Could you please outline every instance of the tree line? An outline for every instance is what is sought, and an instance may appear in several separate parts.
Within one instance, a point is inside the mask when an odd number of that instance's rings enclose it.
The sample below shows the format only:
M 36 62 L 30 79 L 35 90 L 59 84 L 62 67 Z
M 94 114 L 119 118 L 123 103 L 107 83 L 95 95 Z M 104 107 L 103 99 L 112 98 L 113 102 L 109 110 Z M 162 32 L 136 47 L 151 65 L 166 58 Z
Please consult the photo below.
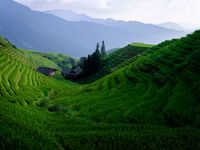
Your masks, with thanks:
M 100 70 L 101 70 L 102 66 L 102 61 L 103 57 L 107 56 L 106 55 L 106 52 L 105 43 L 103 40 L 102 43 L 101 48 L 98 42 L 96 48 L 96 50 L 90 55 L 88 55 L 88 57 L 82 58 L 81 62 L 80 60 L 80 66 L 83 70 L 81 74 L 81 77 L 85 77 L 96 73 Z

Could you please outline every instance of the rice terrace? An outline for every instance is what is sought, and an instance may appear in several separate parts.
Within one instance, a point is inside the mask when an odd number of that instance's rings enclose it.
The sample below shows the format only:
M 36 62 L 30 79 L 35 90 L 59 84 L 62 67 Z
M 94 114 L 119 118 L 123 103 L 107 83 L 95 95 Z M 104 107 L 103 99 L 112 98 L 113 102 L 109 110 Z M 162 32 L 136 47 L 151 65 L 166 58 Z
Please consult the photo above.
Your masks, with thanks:
M 64 10 L 44 11 L 41 6 L 48 9 L 68 4 L 71 8 L 84 6 L 88 8 L 93 6 L 96 11 L 102 10 L 92 5 L 95 1 L 81 5 L 84 0 L 79 0 L 75 3 L 48 1 L 32 1 L 27 2 L 19 0 L 0 0 L 0 149 L 5 150 L 15 149 L 30 150 L 42 149 L 51 150 L 63 149 L 68 150 L 148 150 L 200 150 L 200 31 L 197 27 L 190 32 L 174 26 L 169 28 L 159 25 L 111 19 L 93 18 L 83 14 Z M 104 1 L 109 7 L 104 10 L 110 9 L 110 14 L 117 8 L 118 0 L 115 5 L 110 1 Z M 149 2 L 144 0 L 144 4 L 149 6 Z M 159 4 L 160 0 L 154 0 Z

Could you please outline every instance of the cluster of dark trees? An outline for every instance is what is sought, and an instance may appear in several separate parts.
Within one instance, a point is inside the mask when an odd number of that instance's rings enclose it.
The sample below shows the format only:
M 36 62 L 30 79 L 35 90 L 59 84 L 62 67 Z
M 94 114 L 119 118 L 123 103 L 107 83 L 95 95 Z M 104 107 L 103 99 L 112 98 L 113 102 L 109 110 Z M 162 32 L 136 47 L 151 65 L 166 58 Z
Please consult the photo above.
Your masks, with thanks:
M 102 65 L 102 60 L 106 55 L 105 47 L 105 43 L 103 40 L 101 47 L 100 46 L 98 42 L 96 48 L 95 52 L 94 52 L 86 58 L 87 57 L 81 58 L 80 63 L 80 67 L 82 68 L 82 72 L 80 76 L 81 78 L 89 76 L 95 74 L 100 70 L 101 70 L 103 63 Z

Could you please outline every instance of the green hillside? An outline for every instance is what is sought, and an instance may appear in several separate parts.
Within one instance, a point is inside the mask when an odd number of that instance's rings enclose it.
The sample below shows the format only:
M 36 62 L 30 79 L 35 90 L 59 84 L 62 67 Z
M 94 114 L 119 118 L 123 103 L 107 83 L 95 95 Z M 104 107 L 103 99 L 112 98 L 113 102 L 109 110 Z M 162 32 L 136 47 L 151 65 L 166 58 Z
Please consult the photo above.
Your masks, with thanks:
M 188 37 L 177 40 L 167 41 L 147 51 L 141 55 L 135 58 L 133 62 L 127 66 L 117 70 L 111 74 L 98 81 L 86 86 L 81 90 L 77 92 L 72 96 L 72 91 L 69 96 L 65 92 L 65 97 L 53 102 L 69 106 L 73 110 L 81 112 L 77 114 L 97 121 L 122 122 L 133 123 L 150 123 L 171 126 L 179 126 L 186 125 L 199 126 L 199 113 L 198 113 L 200 98 L 199 91 L 200 79 L 199 75 L 200 65 L 199 59 L 200 55 L 199 38 L 200 40 L 200 32 L 198 31 L 192 35 L 188 35 Z M 82 99 L 82 97 L 87 97 L 86 99 Z M 65 99 L 69 99 L 70 96 L 70 101 Z
M 140 43 L 132 43 L 125 47 L 117 50 L 111 53 L 106 56 L 105 61 L 106 67 L 110 68 L 112 70 L 116 68 L 116 67 L 120 65 L 125 64 L 124 62 L 131 64 L 129 63 L 131 63 L 129 59 L 142 53 L 152 47 L 153 45 L 146 44 Z
M 28 58 L 20 51 L 16 49 L 5 40 L 0 39 L 0 63 L 1 67 L 0 74 L 1 83 L 0 108 L 0 145 L 1 149 L 120 149 L 136 149 L 140 150 L 159 149 L 193 150 L 200 149 L 199 143 L 200 143 L 200 83 L 200 30 L 179 40 L 167 41 L 153 47 L 148 47 L 148 50 L 132 58 L 123 54 L 124 57 L 117 59 L 122 54 L 110 54 L 117 56 L 113 58 L 112 68 L 116 68 L 112 73 L 97 81 L 90 84 L 82 85 L 61 81 L 41 75 L 35 71 L 35 62 Z M 125 51 L 132 45 L 129 45 L 120 51 Z
M 22 52 L 29 58 L 35 61 L 36 66 L 39 67 L 39 66 L 52 67 L 57 69 L 61 71 L 64 68 L 70 68 L 77 63 L 77 60 L 74 59 L 66 55 L 62 54 L 58 54 L 50 52 L 48 53 L 44 53 L 40 52 L 32 51 L 23 50 Z
M 22 52 L 16 49 L 10 45 L 8 41 L 1 39 L 0 40 L 0 50 L 1 48 L 0 55 L 0 79 L 1 83 L 0 87 L 1 99 L 3 99 L 12 102 L 10 103 L 15 103 L 23 105 L 32 104 L 34 104 L 34 101 L 38 99 L 44 95 L 42 91 L 43 90 L 38 89 L 46 82 L 46 78 L 39 74 L 35 71 L 36 69 L 35 64 L 32 60 L 28 59 L 24 56 Z
M 22 52 L 24 53 L 26 57 L 34 61 L 36 66 L 38 67 L 42 66 L 55 68 L 59 70 L 61 70 L 61 68 L 54 62 L 45 57 L 42 56 L 41 53 L 33 51 L 29 51 L 23 50 Z

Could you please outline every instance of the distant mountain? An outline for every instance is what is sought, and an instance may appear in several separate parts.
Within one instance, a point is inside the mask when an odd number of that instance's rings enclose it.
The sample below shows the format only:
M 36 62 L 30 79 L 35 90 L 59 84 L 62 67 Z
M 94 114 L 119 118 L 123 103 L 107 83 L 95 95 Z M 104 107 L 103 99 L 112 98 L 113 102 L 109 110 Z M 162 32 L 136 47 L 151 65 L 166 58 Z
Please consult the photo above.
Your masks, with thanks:
M 55 15 L 56 16 L 60 17 L 68 21 L 91 21 L 92 19 L 92 18 L 84 14 L 78 14 L 71 11 L 65 10 L 48 10 L 50 11 L 45 11 L 46 13 Z
M 136 35 L 142 35 L 141 38 L 136 38 L 138 39 L 134 42 L 154 43 L 158 43 L 168 39 L 179 37 L 184 35 L 186 34 L 182 31 L 176 31 L 171 29 L 167 29 L 156 25 L 150 24 L 146 24 L 141 22 L 135 21 L 127 21 L 129 22 L 119 20 L 107 19 L 105 20 L 99 19 L 98 18 L 95 22 L 100 24 L 105 25 L 112 27 L 120 28 L 126 30 L 130 32 L 136 33 Z
M 0 3 L 0 35 L 8 39 L 18 47 L 28 49 L 36 49 L 40 51 L 46 52 L 55 51 L 59 53 L 63 53 L 67 54 L 71 56 L 78 57 L 86 55 L 94 50 L 97 42 L 101 42 L 102 40 L 106 40 L 106 45 L 108 49 L 113 48 L 117 46 L 122 46 L 127 43 L 134 40 L 134 34 L 127 31 L 98 24 L 94 23 L 86 22 L 69 22 L 55 16 L 40 12 L 34 11 L 24 6 L 13 1 L 1 0 Z
M 176 23 L 172 22 L 165 22 L 157 25 L 165 28 L 172 29 L 179 31 L 185 31 L 185 29 L 180 25 Z
M 67 54 L 71 56 L 78 57 L 84 56 L 94 51 L 96 43 L 104 40 L 106 43 L 106 48 L 111 49 L 117 47 L 121 47 L 129 43 L 134 41 L 136 42 L 157 43 L 164 40 L 179 37 L 185 33 L 179 32 L 152 25 L 148 25 L 140 23 L 130 23 L 119 21 L 119 22 L 112 20 L 99 20 L 99 22 L 78 21 L 78 22 L 67 21 L 61 18 L 54 15 L 48 14 L 42 12 L 34 11 L 25 6 L 11 0 L 0 0 L 0 35 L 8 39 L 19 48 L 31 49 L 35 49 L 44 52 L 54 52 Z M 88 18 L 82 16 L 82 18 Z
M 46 13 L 52 14 L 59 17 L 69 21 L 86 21 L 93 22 L 104 25 L 108 26 L 122 29 L 135 33 L 135 37 L 137 42 L 145 42 L 143 41 L 150 43 L 158 43 L 167 39 L 169 39 L 182 36 L 186 33 L 182 32 L 184 31 L 184 29 L 180 27 L 178 29 L 178 25 L 176 25 L 177 29 L 177 31 L 175 31 L 176 29 L 162 26 L 160 25 L 147 24 L 140 22 L 134 21 L 130 21 L 128 22 L 119 20 L 109 19 L 103 19 L 93 18 L 88 16 L 84 14 L 80 14 L 65 10 L 48 10 L 50 11 L 46 11 Z M 172 27 L 172 22 L 171 25 Z M 174 26 L 175 28 L 175 23 Z

